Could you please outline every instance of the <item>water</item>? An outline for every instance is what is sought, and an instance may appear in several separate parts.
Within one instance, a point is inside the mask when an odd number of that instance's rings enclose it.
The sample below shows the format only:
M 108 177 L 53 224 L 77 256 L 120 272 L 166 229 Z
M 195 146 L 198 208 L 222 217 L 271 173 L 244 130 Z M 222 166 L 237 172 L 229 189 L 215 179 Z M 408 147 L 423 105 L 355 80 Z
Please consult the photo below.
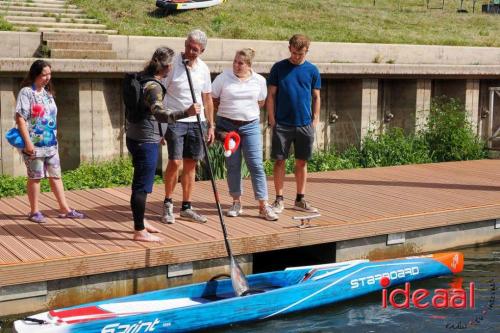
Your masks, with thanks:
M 301 332 L 362 332 L 369 333 L 382 332 L 386 333 L 393 332 L 433 332 L 500 332 L 500 297 L 495 298 L 495 291 L 491 287 L 492 283 L 500 290 L 500 244 L 462 250 L 465 258 L 464 272 L 455 277 L 442 277 L 411 284 L 412 291 L 418 288 L 424 288 L 432 291 L 437 288 L 447 289 L 461 282 L 467 290 L 470 282 L 475 282 L 475 309 L 435 309 L 431 307 L 424 309 L 418 309 L 411 307 L 405 310 L 381 307 L 381 293 L 376 293 L 353 300 L 339 303 L 326 307 L 258 322 L 241 324 L 219 329 L 213 329 L 203 332 L 234 333 L 254 332 L 271 333 L 285 332 L 290 333 Z M 1 333 L 12 333 L 11 327 L 4 327 Z M 476 319 L 478 323 L 472 326 L 467 323 Z
M 410 333 L 415 332 L 437 333 L 442 332 L 500 332 L 500 295 L 494 300 L 493 309 L 489 309 L 490 301 L 496 294 L 489 285 L 493 282 L 500 291 L 500 244 L 475 248 L 462 249 L 465 258 L 464 271 L 456 276 L 440 277 L 411 284 L 411 289 L 425 288 L 432 291 L 438 288 L 450 289 L 450 284 L 455 284 L 461 280 L 464 287 L 468 290 L 469 282 L 473 281 L 475 285 L 475 309 L 435 309 L 431 307 L 424 309 L 418 309 L 411 307 L 405 310 L 381 307 L 381 293 L 376 293 L 360 298 L 305 312 L 284 316 L 270 320 L 241 325 L 236 325 L 215 331 L 219 333 L 244 333 L 248 332 L 271 333 L 285 332 L 289 333 L 300 332 L 326 332 L 361 332 L 370 333 L 381 332 L 385 333 L 396 332 Z M 479 323 L 473 326 L 467 325 L 467 328 L 451 328 L 452 324 L 456 327 L 463 326 L 470 321 L 481 315 L 482 310 L 486 311 Z

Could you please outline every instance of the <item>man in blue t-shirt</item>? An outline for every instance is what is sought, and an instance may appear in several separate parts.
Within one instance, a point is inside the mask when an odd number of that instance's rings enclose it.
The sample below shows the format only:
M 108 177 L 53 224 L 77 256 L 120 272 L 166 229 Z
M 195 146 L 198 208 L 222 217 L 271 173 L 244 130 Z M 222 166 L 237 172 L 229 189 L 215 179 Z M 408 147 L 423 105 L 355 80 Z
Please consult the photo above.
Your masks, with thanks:
M 290 57 L 274 64 L 271 70 L 268 80 L 268 96 L 266 102 L 266 107 L 269 119 L 269 126 L 273 128 L 271 157 L 275 160 L 273 175 L 276 193 L 276 199 L 273 205 L 275 213 L 280 213 L 284 210 L 283 195 L 283 188 L 285 172 L 285 164 L 292 142 L 294 145 L 295 159 L 295 176 L 297 192 L 294 209 L 311 213 L 319 211 L 304 200 L 307 175 L 307 162 L 312 156 L 315 129 L 319 121 L 320 107 L 320 96 L 321 80 L 319 71 L 316 66 L 305 60 L 310 44 L 309 38 L 303 35 L 296 34 L 289 41 Z

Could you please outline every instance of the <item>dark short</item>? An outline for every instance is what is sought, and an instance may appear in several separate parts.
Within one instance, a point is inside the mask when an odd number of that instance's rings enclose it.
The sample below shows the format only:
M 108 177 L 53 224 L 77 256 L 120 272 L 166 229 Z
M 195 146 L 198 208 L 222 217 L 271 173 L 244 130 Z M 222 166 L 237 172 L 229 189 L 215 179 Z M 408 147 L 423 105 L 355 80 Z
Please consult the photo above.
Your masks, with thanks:
M 169 124 L 165 136 L 166 142 L 167 140 L 168 155 L 169 160 L 180 160 L 185 159 L 202 160 L 204 156 L 202 136 L 200 134 L 199 127 L 197 122 L 176 122 L 173 124 Z M 204 132 L 206 132 L 206 124 L 203 122 Z
M 304 126 L 289 126 L 278 124 L 273 128 L 272 141 L 271 158 L 275 160 L 284 160 L 288 158 L 292 144 L 293 142 L 295 159 L 304 160 L 310 160 L 312 156 L 314 139 L 315 137 L 315 130 L 312 124 Z
M 150 193 L 152 192 L 158 159 L 159 143 L 143 143 L 127 138 L 126 139 L 126 144 L 129 151 L 132 156 L 132 161 L 134 169 L 134 172 L 132 184 L 132 191 Z

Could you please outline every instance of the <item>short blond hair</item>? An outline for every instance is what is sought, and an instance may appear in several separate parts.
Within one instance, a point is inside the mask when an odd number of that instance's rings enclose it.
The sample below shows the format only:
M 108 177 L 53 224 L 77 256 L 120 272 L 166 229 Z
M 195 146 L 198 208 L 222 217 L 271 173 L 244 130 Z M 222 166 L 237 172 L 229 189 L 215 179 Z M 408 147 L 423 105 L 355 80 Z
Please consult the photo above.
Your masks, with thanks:
M 310 39 L 306 35 L 300 34 L 295 34 L 290 38 L 289 42 L 289 46 L 293 47 L 298 50 L 305 48 L 308 50 L 310 45 Z
M 255 56 L 256 51 L 252 48 L 244 48 L 237 51 L 236 52 L 235 56 L 241 56 L 246 64 L 250 66 L 251 68 L 253 59 Z

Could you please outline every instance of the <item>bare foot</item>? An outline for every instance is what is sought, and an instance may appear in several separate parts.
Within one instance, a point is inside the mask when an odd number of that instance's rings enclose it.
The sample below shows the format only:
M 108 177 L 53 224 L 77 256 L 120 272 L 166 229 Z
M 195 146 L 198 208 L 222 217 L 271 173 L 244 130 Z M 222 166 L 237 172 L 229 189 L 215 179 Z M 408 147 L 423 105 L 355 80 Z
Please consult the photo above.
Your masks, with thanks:
M 162 239 L 150 233 L 145 229 L 140 231 L 135 231 L 134 234 L 133 240 L 137 241 L 150 242 L 160 242 L 161 240 Z
M 158 233 L 162 232 L 160 230 L 156 228 L 152 225 L 145 219 L 144 220 L 144 225 L 146 230 L 150 233 Z

